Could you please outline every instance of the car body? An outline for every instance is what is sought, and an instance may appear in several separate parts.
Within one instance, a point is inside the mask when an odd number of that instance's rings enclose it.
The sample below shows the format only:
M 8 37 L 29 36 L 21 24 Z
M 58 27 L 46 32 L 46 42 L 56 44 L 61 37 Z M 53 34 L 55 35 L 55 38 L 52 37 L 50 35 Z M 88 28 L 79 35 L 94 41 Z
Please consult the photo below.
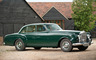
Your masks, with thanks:
M 53 23 L 32 23 L 34 24 L 29 24 L 24 26 L 20 29 L 18 33 L 9 34 L 4 37 L 4 41 L 5 45 L 7 45 L 14 46 L 15 44 L 16 49 L 20 51 L 25 49 L 25 47 L 34 47 L 34 48 L 39 50 L 41 47 L 52 47 L 56 48 L 61 47 L 62 50 L 66 52 L 71 51 L 73 47 L 75 47 L 79 49 L 80 50 L 86 50 L 91 43 L 92 41 L 91 36 L 89 32 L 82 31 L 70 30 L 64 30 L 60 28 L 57 24 Z

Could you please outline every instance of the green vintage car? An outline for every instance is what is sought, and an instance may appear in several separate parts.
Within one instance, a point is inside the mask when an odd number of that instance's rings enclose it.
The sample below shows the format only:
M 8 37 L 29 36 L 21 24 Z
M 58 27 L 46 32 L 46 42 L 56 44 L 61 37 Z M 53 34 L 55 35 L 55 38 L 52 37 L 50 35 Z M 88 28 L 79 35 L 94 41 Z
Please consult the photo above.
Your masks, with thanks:
M 21 51 L 25 50 L 25 47 L 34 47 L 34 49 L 38 50 L 42 48 L 43 47 L 49 47 L 56 48 L 60 47 L 62 51 L 63 51 L 67 52 L 72 51 L 73 48 L 77 48 L 82 51 L 86 50 L 91 43 L 92 41 L 91 36 L 89 32 L 82 31 L 68 30 L 64 30 L 60 28 L 57 24 L 51 23 L 35 23 L 33 24 L 29 24 L 22 27 L 18 33 L 9 34 L 5 36 L 4 40 L 4 44 L 7 45 L 13 46 L 15 45 L 16 50 Z

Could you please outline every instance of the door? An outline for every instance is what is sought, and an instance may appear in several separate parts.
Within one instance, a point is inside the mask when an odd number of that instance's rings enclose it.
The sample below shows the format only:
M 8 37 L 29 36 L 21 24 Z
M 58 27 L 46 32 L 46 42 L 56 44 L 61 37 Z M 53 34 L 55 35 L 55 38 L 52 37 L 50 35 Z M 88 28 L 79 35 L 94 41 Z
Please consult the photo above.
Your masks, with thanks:
M 46 41 L 46 37 L 45 37 L 47 34 L 46 30 L 45 32 L 45 27 L 43 25 L 39 25 L 35 26 L 36 25 L 32 25 L 27 27 L 26 35 L 28 40 L 27 41 L 27 45 L 30 46 L 36 46 L 34 47 L 41 46 L 46 46 L 46 43 L 49 43 Z
M 37 46 L 41 47 L 39 46 L 48 47 L 57 46 L 55 45 L 56 39 L 54 41 L 54 37 L 57 38 L 52 34 L 54 33 L 51 33 L 47 30 L 46 29 L 43 25 L 37 25 L 36 36 L 35 35 L 36 39 L 34 40 L 35 42 L 35 46 Z
M 35 38 L 36 36 L 35 42 L 35 46 L 48 46 L 49 44 L 47 43 L 49 43 L 47 39 L 48 38 L 47 35 L 48 33 L 43 25 L 37 25 L 36 28 L 36 34 Z
M 28 26 L 24 28 L 23 29 L 21 32 L 21 33 L 26 35 L 27 41 L 26 40 L 27 46 L 34 46 L 35 44 L 36 36 L 35 38 L 36 34 L 36 29 L 35 25 L 30 25 L 32 26 Z

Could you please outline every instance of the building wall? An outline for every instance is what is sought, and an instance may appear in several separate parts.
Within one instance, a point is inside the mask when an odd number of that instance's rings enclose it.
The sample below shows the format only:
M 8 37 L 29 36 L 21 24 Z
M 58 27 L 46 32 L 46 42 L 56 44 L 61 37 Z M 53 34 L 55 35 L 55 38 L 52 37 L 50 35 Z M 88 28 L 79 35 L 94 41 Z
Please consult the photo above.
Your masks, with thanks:
M 65 30 L 74 30 L 74 20 L 65 20 Z
M 29 6 L 25 0 L 4 0 L 0 2 L 0 36 L 4 36 L 4 35 L 16 32 L 18 32 L 18 31 L 23 25 L 28 24 L 34 23 L 38 23 L 42 22 L 42 20 L 36 12 Z
M 43 22 L 42 21 L 42 20 L 36 12 L 29 6 L 25 0 L 3 0 L 1 1 L 0 2 L 0 37 L 1 35 L 0 39 L 0 43 L 1 45 L 3 41 L 3 37 L 7 34 L 15 33 L 18 32 L 21 27 L 26 24 L 37 23 Z

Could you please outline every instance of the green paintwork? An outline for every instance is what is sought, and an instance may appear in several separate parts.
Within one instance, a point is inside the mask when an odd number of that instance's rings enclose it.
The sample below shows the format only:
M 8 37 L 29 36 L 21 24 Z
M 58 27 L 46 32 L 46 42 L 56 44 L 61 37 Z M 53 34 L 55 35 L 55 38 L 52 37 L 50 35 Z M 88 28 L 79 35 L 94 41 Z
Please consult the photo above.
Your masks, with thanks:
M 15 33 L 6 35 L 4 39 L 5 45 L 12 45 L 13 46 L 16 40 L 19 39 L 23 40 L 23 41 L 25 45 L 25 46 L 29 47 L 27 46 L 38 47 L 58 47 L 58 45 L 62 39 L 68 38 L 66 39 L 68 39 L 73 43 L 78 43 L 78 36 L 81 31 L 69 30 L 53 30 L 51 31 L 47 29 L 45 25 L 48 24 L 46 25 L 51 24 L 55 24 L 53 23 L 35 23 L 33 24 L 29 24 L 22 27 L 18 33 Z M 46 29 L 46 31 L 38 32 L 34 31 L 36 32 L 26 33 L 21 33 L 21 32 L 24 27 L 31 26 L 31 25 L 35 25 L 35 26 L 39 25 L 43 25 Z

